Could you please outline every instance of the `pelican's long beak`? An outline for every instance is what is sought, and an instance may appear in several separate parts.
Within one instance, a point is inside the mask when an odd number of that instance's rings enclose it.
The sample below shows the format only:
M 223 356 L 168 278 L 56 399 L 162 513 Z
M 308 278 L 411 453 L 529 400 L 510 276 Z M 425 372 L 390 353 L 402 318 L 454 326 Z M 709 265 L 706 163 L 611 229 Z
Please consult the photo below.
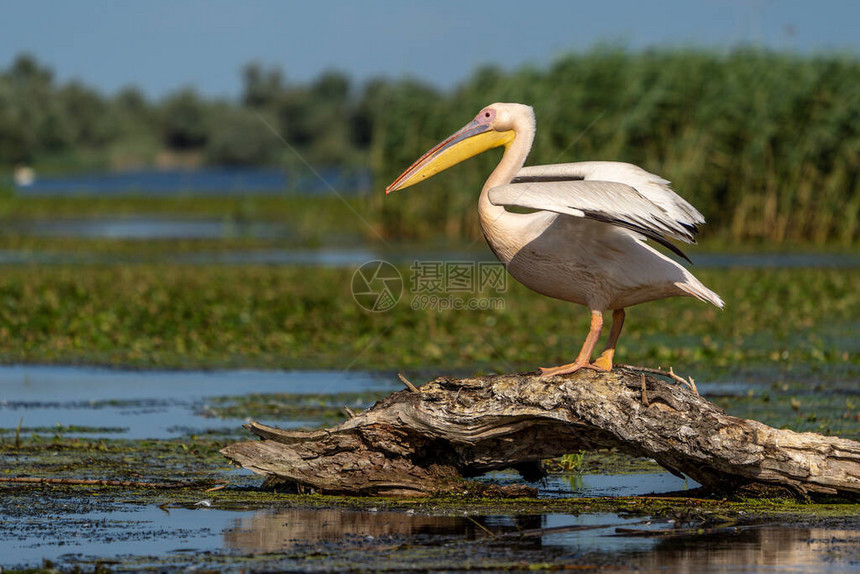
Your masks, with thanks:
M 488 124 L 474 120 L 425 153 L 391 184 L 385 190 L 386 194 L 414 185 L 448 168 L 489 149 L 503 145 L 507 146 L 513 141 L 515 132 L 511 130 L 500 132 L 495 130 Z

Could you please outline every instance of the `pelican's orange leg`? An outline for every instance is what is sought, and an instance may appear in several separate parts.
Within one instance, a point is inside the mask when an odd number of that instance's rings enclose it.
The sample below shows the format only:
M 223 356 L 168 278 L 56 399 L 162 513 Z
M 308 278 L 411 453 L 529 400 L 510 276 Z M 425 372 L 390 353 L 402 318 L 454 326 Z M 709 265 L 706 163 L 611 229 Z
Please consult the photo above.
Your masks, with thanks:
M 601 333 L 603 321 L 602 311 L 592 310 L 590 328 L 588 335 L 581 349 L 579 354 L 573 363 L 555 367 L 548 368 L 540 367 L 541 377 L 546 377 L 557 375 L 572 373 L 582 368 L 590 368 L 596 370 L 605 370 L 599 366 L 590 363 L 591 355 Z
M 613 312 L 612 325 L 606 347 L 600 356 L 595 360 L 593 364 L 602 370 L 611 371 L 613 363 L 615 348 L 619 337 L 622 330 L 625 316 L 625 311 L 622 309 L 618 309 Z

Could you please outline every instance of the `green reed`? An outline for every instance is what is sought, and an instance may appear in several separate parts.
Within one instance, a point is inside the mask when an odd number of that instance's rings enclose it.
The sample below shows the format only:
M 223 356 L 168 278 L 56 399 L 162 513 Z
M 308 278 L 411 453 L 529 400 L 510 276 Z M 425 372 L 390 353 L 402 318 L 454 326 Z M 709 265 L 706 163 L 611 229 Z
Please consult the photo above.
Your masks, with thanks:
M 809 56 L 743 49 L 725 53 L 685 50 L 662 50 L 634 53 L 610 47 L 563 57 L 547 69 L 524 68 L 510 73 L 491 68 L 477 71 L 467 83 L 448 95 L 406 82 L 390 86 L 379 95 L 373 156 L 380 189 L 430 146 L 465 123 L 484 106 L 495 101 L 518 101 L 535 106 L 538 122 L 537 137 L 528 164 L 538 164 L 600 159 L 634 162 L 673 181 L 674 188 L 700 208 L 710 222 L 704 233 L 736 241 L 760 240 L 773 243 L 854 244 L 860 239 L 860 58 L 836 55 Z M 421 186 L 382 200 L 381 195 L 373 199 L 385 227 L 391 234 L 426 236 L 440 234 L 453 237 L 476 235 L 475 196 L 498 157 L 495 153 L 469 162 Z

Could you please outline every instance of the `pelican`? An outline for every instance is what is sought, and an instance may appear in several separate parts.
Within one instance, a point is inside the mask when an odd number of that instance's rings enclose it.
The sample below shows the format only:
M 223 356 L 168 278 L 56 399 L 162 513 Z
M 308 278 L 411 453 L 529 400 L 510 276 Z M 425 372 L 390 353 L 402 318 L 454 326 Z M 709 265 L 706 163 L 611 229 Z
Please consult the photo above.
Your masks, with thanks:
M 490 249 L 515 279 L 539 294 L 587 306 L 591 312 L 590 330 L 573 363 L 540 369 L 542 377 L 567 374 L 583 368 L 611 371 L 615 350 L 623 325 L 626 307 L 668 297 L 692 296 L 721 308 L 724 301 L 677 262 L 646 244 L 647 237 L 690 261 L 669 239 L 695 244 L 697 225 L 705 222 L 701 213 L 670 189 L 668 181 L 637 166 L 622 162 L 596 161 L 523 167 L 532 146 L 537 125 L 532 107 L 514 103 L 496 103 L 482 109 L 472 121 L 424 154 L 385 189 L 386 194 L 415 185 L 458 163 L 494 147 L 505 146 L 503 157 L 483 186 L 478 202 L 479 220 Z M 612 323 L 605 350 L 592 363 L 591 358 L 603 327 L 603 314 L 612 309 Z M 507 206 L 534 210 L 527 213 L 508 212 Z

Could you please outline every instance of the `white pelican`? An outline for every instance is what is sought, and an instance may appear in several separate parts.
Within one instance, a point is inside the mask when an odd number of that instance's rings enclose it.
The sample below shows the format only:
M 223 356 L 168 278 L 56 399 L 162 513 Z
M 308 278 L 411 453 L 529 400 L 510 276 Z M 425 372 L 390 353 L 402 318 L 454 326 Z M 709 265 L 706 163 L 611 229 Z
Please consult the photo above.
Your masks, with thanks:
M 647 236 L 687 259 L 668 239 L 694 243 L 698 225 L 705 219 L 694 207 L 670 189 L 669 182 L 632 164 L 598 161 L 523 167 L 535 136 L 535 117 L 532 107 L 511 103 L 495 103 L 483 109 L 471 122 L 424 154 L 386 189 L 386 194 L 414 185 L 466 159 L 494 147 L 505 146 L 503 157 L 484 185 L 478 203 L 480 224 L 490 248 L 514 278 L 533 290 L 547 296 L 587 306 L 591 312 L 590 331 L 577 357 L 571 364 L 541 369 L 542 376 L 567 374 L 582 368 L 611 371 L 615 348 L 625 319 L 624 307 L 672 296 L 692 296 L 722 308 L 723 301 L 678 263 L 644 243 Z M 590 358 L 602 331 L 603 313 L 613 309 L 612 324 L 605 351 L 592 363 Z M 505 209 L 507 205 L 537 210 L 529 213 L 514 213 Z

